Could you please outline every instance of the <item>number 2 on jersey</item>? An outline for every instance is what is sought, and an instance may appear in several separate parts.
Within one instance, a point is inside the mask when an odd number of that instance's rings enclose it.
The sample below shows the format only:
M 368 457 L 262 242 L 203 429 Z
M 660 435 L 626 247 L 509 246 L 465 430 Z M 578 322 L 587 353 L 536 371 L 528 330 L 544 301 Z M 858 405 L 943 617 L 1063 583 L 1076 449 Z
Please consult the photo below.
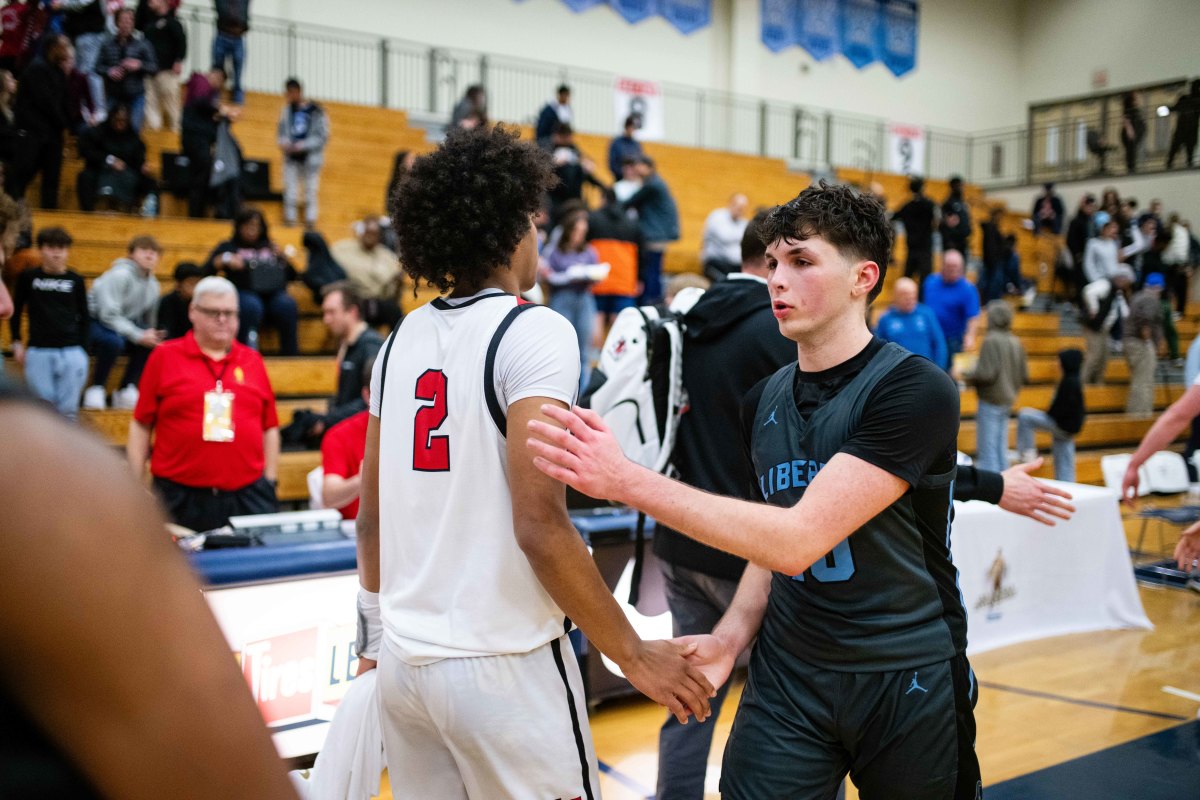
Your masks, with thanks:
M 415 395 L 416 400 L 433 401 L 430 405 L 421 406 L 414 415 L 413 470 L 418 471 L 435 472 L 450 471 L 449 448 L 449 435 L 432 435 L 447 419 L 447 376 L 440 370 L 429 369 L 420 375 L 416 382 Z

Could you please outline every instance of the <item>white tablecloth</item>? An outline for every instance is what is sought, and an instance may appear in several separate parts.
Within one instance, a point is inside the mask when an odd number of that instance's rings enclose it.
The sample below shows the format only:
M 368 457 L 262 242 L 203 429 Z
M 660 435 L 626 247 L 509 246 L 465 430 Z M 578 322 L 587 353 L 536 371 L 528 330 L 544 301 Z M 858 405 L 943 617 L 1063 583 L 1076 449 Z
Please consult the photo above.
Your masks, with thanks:
M 952 535 L 953 558 L 960 574 L 960 586 L 968 614 L 969 654 L 1025 641 L 1072 633 L 1119 628 L 1151 628 L 1138 595 L 1115 491 L 1103 488 L 1076 484 L 1059 484 L 1072 493 L 1077 512 L 1071 520 L 1051 528 L 982 502 L 957 503 Z

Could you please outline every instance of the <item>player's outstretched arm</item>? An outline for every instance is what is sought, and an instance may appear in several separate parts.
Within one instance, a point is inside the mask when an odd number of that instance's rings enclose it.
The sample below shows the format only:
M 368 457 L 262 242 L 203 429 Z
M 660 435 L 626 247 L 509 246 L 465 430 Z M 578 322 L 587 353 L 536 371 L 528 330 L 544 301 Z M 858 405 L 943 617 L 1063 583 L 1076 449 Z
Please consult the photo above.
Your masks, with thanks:
M 1192 419 L 1200 414 L 1200 387 L 1192 386 L 1157 419 L 1141 441 L 1128 466 L 1122 482 L 1121 497 L 1125 503 L 1132 504 L 1136 498 L 1139 484 L 1138 470 L 1153 454 L 1167 447 Z
M 0 403 L 0 452 L 21 455 L 0 460 L 0 502 L 6 522 L 0 548 L 0 683 L 106 797 L 154 800 L 158 798 L 295 798 L 244 680 L 183 556 L 171 545 L 160 510 L 105 445 L 43 411 L 15 402 Z
M 526 445 L 530 420 L 548 420 L 540 411 L 548 399 L 536 397 L 516 401 L 508 409 L 508 439 L 507 452 L 515 535 L 541 584 L 565 614 L 579 626 L 592 644 L 615 661 L 634 687 L 673 712 L 681 723 L 692 713 L 700 722 L 709 716 L 709 699 L 715 690 L 702 671 L 685 660 L 696 648 L 667 641 L 644 641 L 639 638 L 600 575 L 582 539 L 569 521 L 562 484 L 538 471 Z M 565 405 L 554 405 L 565 413 Z
M 591 496 L 613 500 L 644 511 L 654 519 L 705 544 L 739 556 L 768 569 L 794 575 L 804 571 L 854 531 L 899 499 L 909 488 L 905 480 L 850 454 L 838 453 L 816 474 L 800 502 L 789 509 L 713 495 L 684 485 L 629 461 L 597 413 L 579 407 L 571 411 L 544 405 L 543 413 L 566 430 L 544 421 L 531 421 L 529 446 L 535 455 L 535 467 Z

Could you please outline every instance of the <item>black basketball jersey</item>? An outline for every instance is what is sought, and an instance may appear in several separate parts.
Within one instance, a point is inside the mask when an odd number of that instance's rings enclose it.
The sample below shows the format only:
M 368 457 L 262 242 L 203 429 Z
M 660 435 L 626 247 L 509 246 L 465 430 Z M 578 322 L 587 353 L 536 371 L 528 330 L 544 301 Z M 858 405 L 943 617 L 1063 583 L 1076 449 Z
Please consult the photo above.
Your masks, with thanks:
M 927 470 L 905 495 L 848 537 L 799 576 L 774 574 L 759 643 L 820 667 L 840 671 L 867 672 L 898 670 L 948 659 L 966 649 L 966 619 L 950 550 L 954 467 L 948 464 L 948 471 L 935 474 Z M 858 373 L 804 418 L 798 410 L 794 385 L 797 367 L 789 364 L 769 379 L 756 409 L 751 438 L 752 460 L 765 501 L 788 508 L 796 504 L 822 467 L 845 446 L 861 422 L 873 389 L 912 354 L 893 343 L 877 348 Z M 912 379 L 923 381 L 942 376 L 917 373 Z M 953 413 L 957 422 L 957 409 L 939 409 L 937 413 Z

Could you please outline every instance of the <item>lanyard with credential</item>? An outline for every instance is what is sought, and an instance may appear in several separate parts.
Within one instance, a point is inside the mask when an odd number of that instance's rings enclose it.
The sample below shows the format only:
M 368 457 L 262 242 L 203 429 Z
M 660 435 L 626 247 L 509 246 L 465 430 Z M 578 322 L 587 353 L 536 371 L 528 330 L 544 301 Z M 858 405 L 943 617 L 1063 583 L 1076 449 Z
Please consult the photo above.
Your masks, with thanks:
M 234 431 L 232 409 L 234 397 L 233 393 L 224 391 L 222 380 L 231 360 L 231 354 L 224 359 L 219 375 L 206 356 L 203 360 L 206 367 L 215 380 L 215 389 L 204 393 L 203 440 L 211 442 L 234 442 Z

